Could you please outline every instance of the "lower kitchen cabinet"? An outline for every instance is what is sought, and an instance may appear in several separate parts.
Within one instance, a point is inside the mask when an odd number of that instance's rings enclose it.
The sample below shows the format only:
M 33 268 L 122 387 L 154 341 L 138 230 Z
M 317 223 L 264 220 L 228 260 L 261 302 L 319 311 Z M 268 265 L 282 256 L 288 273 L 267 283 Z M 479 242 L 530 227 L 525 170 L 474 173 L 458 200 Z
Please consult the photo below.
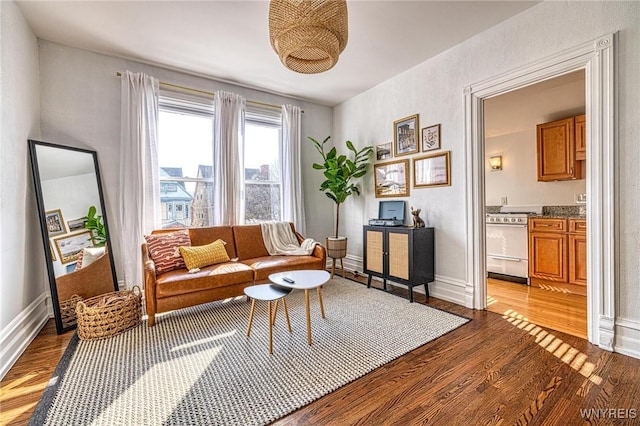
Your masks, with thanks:
M 567 282 L 567 255 L 568 239 L 566 234 L 552 233 L 533 232 L 529 234 L 529 276 L 553 281 Z
M 364 226 L 363 234 L 364 260 L 364 271 L 368 275 L 368 287 L 370 287 L 372 276 L 383 278 L 383 286 L 386 291 L 386 281 L 388 280 L 409 286 L 410 300 L 413 303 L 413 286 L 424 285 L 426 294 L 428 297 L 428 283 L 434 281 L 435 277 L 434 270 L 435 266 L 434 249 L 435 251 L 434 228 L 420 228 L 369 226 Z
M 536 285 L 543 284 L 570 284 L 585 287 L 587 283 L 587 253 L 586 220 L 582 219 L 542 218 L 529 218 L 529 274 L 532 284 Z
M 569 219 L 569 283 L 583 286 L 587 286 L 587 248 L 586 225 L 586 221 L 582 219 Z

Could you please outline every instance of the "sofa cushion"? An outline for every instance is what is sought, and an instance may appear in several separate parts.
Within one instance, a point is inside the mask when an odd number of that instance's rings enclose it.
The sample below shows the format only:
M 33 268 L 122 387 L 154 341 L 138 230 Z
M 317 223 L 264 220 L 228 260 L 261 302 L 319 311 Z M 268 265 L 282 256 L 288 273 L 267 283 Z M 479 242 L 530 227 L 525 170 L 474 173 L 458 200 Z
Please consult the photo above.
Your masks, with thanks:
M 266 256 L 270 256 L 264 244 L 261 225 L 242 225 L 240 226 L 234 226 L 233 229 L 234 236 L 238 259 L 241 260 L 256 258 Z
M 243 260 L 242 262 L 255 270 L 255 282 L 268 280 L 268 276 L 273 273 L 293 270 L 322 269 L 322 259 L 316 257 L 315 256 L 266 256 Z
M 156 272 L 158 275 L 166 272 L 185 267 L 185 264 L 179 250 L 179 246 L 191 246 L 191 241 L 187 232 L 183 231 L 178 232 L 154 234 L 145 236 L 147 242 L 149 254 L 155 264 Z
M 194 228 L 190 228 L 189 233 L 192 246 L 200 246 L 208 244 L 220 239 L 226 242 L 225 248 L 229 257 L 233 258 L 237 257 L 236 248 L 234 242 L 234 238 L 232 228 L 231 226 L 214 226 L 216 227 Z
M 194 292 L 237 284 L 246 283 L 252 283 L 254 272 L 250 267 L 242 263 L 236 262 L 228 262 L 220 264 L 203 267 L 199 272 L 194 273 L 190 273 L 184 268 L 168 272 L 162 275 L 157 277 L 156 297 L 161 298 Z
M 225 249 L 225 241 L 219 239 L 211 243 L 203 246 L 180 247 L 180 252 L 185 262 L 187 269 L 193 269 L 220 263 L 228 262 L 230 259 Z

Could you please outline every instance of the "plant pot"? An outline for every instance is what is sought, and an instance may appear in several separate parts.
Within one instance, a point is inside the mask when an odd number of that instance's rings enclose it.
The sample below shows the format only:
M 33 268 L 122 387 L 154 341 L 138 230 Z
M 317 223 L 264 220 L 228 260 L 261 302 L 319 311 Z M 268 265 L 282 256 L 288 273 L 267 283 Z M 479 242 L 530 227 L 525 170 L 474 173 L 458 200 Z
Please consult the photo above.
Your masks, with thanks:
M 345 257 L 347 253 L 347 237 L 327 237 L 326 240 L 327 256 L 334 259 L 341 259 Z

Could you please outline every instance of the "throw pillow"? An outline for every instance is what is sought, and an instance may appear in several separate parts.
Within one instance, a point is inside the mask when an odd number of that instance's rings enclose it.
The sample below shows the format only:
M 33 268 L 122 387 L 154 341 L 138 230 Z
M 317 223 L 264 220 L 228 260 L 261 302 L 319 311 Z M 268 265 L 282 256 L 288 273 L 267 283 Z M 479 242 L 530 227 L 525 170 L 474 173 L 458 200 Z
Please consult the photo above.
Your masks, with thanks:
M 91 247 L 89 248 L 84 248 L 76 266 L 76 270 L 87 267 L 94 262 L 104 254 L 105 254 L 105 247 Z
M 188 233 L 183 231 L 163 234 L 154 234 L 145 236 L 150 256 L 155 264 L 157 274 L 161 274 L 173 270 L 186 267 L 180 252 L 179 247 L 184 246 L 190 246 L 191 242 Z
M 224 246 L 227 243 L 220 239 L 218 239 L 212 243 L 202 246 L 180 247 L 180 251 L 187 267 L 189 270 L 219 263 L 228 262 L 230 259 Z
M 74 270 L 75 271 L 77 271 L 81 269 L 83 265 L 83 252 L 81 251 L 78 258 L 76 262 L 76 266 Z

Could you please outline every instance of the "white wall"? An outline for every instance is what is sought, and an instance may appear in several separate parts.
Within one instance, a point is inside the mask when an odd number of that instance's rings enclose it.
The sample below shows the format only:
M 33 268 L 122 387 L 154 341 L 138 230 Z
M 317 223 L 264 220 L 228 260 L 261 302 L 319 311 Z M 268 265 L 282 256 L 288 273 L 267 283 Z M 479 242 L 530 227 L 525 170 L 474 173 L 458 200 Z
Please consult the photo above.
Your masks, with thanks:
M 97 150 L 100 164 L 109 228 L 114 236 L 119 232 L 116 213 L 118 192 L 120 128 L 120 79 L 116 77 L 116 72 L 128 70 L 136 72 L 144 72 L 157 78 L 161 81 L 207 91 L 226 90 L 241 94 L 248 99 L 277 105 L 288 103 L 299 105 L 303 110 L 302 136 L 324 137 L 330 134 L 332 126 L 332 110 L 328 107 L 193 76 L 132 61 L 94 53 L 40 40 L 41 86 L 42 115 L 41 120 L 42 134 L 45 141 Z M 332 230 L 331 206 L 317 189 L 320 184 L 321 175 L 312 169 L 311 164 L 317 160 L 310 142 L 303 141 L 303 178 L 308 236 L 321 241 Z M 118 241 L 112 236 L 117 273 L 121 276 Z
M 460 295 L 466 282 L 471 279 L 466 260 L 468 250 L 465 232 L 465 193 L 467 186 L 464 175 L 465 162 L 463 89 L 467 86 L 612 32 L 619 31 L 617 42 L 617 142 L 618 156 L 616 160 L 620 234 L 616 236 L 619 264 L 617 306 L 618 319 L 626 327 L 635 327 L 636 339 L 640 330 L 640 282 L 640 222 L 636 219 L 640 207 L 640 175 L 637 168 L 640 161 L 639 132 L 637 122 L 640 115 L 640 91 L 638 81 L 640 73 L 640 2 L 543 2 L 503 23 L 353 98 L 334 108 L 334 135 L 337 140 L 351 139 L 359 144 L 375 145 L 392 140 L 393 121 L 412 114 L 420 113 L 420 127 L 442 122 L 442 150 L 451 150 L 452 186 L 427 189 L 411 189 L 410 204 L 423 210 L 428 225 L 436 228 L 436 289 L 449 285 L 453 293 Z M 344 210 L 345 219 L 340 231 L 350 238 L 349 253 L 357 258 L 362 256 L 362 224 L 377 213 L 377 201 L 374 197 L 371 177 L 364 187 L 365 198 L 349 202 Z
M 43 295 L 47 289 L 43 250 L 29 161 L 27 139 L 39 137 L 40 104 L 39 93 L 39 68 L 37 40 L 14 3 L 2 1 L 0 5 L 0 51 L 1 55 L 0 78 L 0 255 L 0 378 L 5 373 L 22 349 L 39 329 L 43 315 L 46 320 L 46 308 Z M 23 320 L 28 320 L 26 312 L 36 311 L 40 314 L 33 324 L 25 324 Z
M 501 204 L 501 197 L 507 197 L 508 205 L 575 205 L 575 194 L 586 193 L 586 178 L 553 182 L 538 182 L 537 177 L 537 146 L 536 125 L 585 113 L 585 88 L 584 71 L 579 71 L 489 99 L 484 102 L 485 142 L 485 171 L 486 205 L 496 206 Z M 489 164 L 489 158 L 496 155 L 502 155 L 503 170 L 491 171 Z

